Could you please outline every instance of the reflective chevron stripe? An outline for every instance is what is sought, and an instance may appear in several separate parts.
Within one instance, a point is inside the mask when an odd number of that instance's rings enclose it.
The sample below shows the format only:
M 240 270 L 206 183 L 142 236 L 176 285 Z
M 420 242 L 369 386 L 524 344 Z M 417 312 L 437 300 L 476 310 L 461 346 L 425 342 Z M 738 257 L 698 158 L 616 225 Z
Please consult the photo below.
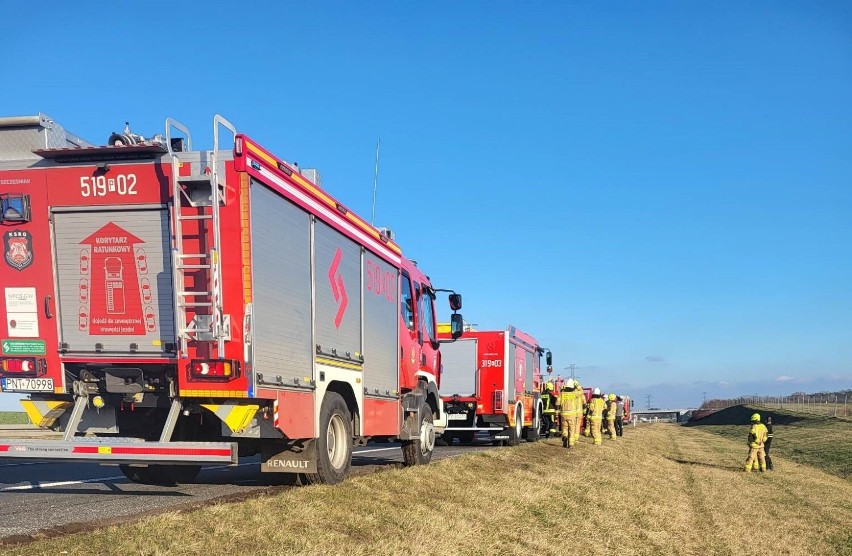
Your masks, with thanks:
M 28 416 L 32 424 L 42 428 L 46 428 L 51 427 L 62 414 L 73 406 L 73 402 L 68 401 L 20 400 L 20 402 Z
M 255 404 L 224 403 L 222 404 L 199 404 L 213 413 L 235 433 L 240 433 L 247 429 L 260 407 L 259 405 Z

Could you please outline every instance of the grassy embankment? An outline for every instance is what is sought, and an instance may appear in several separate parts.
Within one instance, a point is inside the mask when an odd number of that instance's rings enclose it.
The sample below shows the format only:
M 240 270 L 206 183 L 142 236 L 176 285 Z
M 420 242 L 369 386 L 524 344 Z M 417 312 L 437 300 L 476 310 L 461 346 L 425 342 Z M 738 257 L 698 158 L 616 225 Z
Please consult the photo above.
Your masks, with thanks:
M 22 412 L 4 411 L 0 411 L 0 425 L 4 425 L 13 424 L 17 425 L 20 424 L 29 424 L 29 421 L 27 417 L 26 413 Z
M 220 504 L 189 513 L 169 512 L 133 523 L 21 545 L 0 547 L 3 554 L 195 554 L 507 554 L 662 555 L 819 554 L 852 555 L 852 481 L 779 457 L 777 473 L 743 473 L 744 444 L 719 435 L 667 423 L 625 428 L 625 438 L 596 447 L 585 441 L 570 453 L 555 441 L 469 454 L 420 468 L 398 469 L 353 478 L 336 487 L 316 486 L 290 489 L 279 494 L 232 504 Z
M 774 427 L 774 437 L 770 452 L 775 464 L 777 456 L 819 468 L 829 473 L 848 479 L 852 479 L 852 422 L 843 419 L 762 407 L 735 406 L 710 415 L 687 426 L 716 434 L 740 443 L 743 451 L 747 452 L 745 426 L 749 421 L 750 415 L 756 411 L 760 413 L 765 421 L 766 416 L 772 416 Z

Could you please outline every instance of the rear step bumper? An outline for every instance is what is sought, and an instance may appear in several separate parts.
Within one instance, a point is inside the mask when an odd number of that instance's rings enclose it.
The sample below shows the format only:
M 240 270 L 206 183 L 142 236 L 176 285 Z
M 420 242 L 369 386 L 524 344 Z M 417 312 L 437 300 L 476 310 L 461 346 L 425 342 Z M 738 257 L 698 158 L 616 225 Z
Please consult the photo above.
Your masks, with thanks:
M 167 442 L 117 441 L 114 439 L 100 438 L 98 439 L 77 439 L 73 441 L 9 440 L 0 441 L 0 458 L 85 461 L 112 464 L 238 464 L 237 443 L 187 442 Z

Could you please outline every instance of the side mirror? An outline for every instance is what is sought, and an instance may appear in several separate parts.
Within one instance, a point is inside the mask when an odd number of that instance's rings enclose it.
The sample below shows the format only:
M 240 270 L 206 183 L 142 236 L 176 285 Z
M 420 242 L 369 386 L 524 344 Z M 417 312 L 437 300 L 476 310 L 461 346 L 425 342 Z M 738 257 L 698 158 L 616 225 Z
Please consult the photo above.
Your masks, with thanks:
M 463 319 L 462 315 L 458 313 L 451 314 L 451 335 L 454 340 L 462 336 L 463 332 Z
M 453 293 L 448 296 L 448 299 L 451 310 L 456 311 L 460 310 L 462 307 L 462 298 L 461 294 Z

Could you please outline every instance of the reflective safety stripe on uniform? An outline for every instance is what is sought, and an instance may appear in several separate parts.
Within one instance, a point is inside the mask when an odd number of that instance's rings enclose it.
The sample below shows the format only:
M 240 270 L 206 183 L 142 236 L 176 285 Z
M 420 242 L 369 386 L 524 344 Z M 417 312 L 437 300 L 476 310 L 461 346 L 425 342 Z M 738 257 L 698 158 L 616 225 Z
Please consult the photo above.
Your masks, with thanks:
M 240 433 L 247 429 L 260 407 L 259 405 L 255 404 L 222 403 L 224 404 L 199 404 L 203 407 L 215 414 L 221 421 L 225 423 L 232 432 L 236 433 Z
M 51 427 L 55 422 L 64 412 L 73 407 L 74 402 L 69 401 L 19 400 L 32 424 L 44 428 Z

